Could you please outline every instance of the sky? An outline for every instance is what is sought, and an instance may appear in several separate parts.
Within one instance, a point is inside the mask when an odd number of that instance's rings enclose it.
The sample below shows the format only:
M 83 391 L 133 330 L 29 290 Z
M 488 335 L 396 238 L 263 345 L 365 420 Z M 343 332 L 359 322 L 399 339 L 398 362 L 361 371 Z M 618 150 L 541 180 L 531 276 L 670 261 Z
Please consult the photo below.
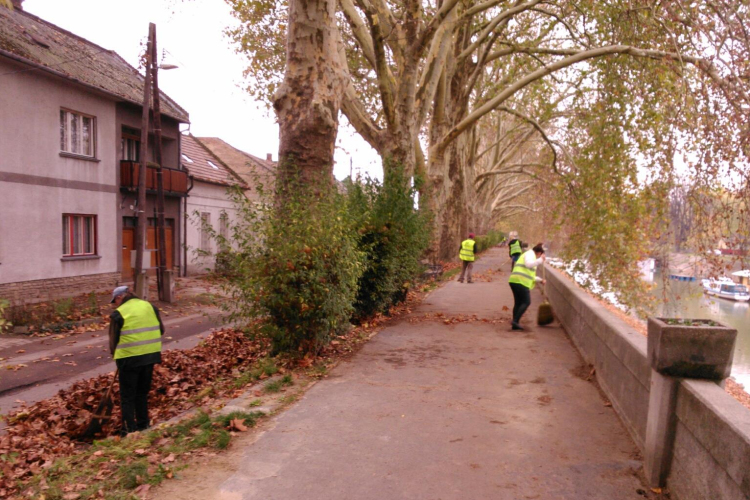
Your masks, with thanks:
M 159 71 L 160 88 L 190 113 L 190 132 L 196 136 L 219 137 L 237 148 L 262 158 L 271 152 L 274 160 L 278 159 L 278 129 L 273 112 L 263 103 L 254 101 L 243 89 L 243 72 L 246 62 L 243 56 L 236 54 L 231 40 L 223 34 L 226 27 L 236 25 L 229 7 L 223 0 L 129 0 L 125 2 L 114 0 L 25 0 L 24 10 L 103 47 L 115 51 L 136 68 L 147 37 L 149 21 L 157 26 L 157 48 L 166 55 L 162 64 L 175 64 L 179 68 Z M 334 175 L 338 180 L 348 176 L 352 165 L 354 174 L 360 173 L 382 178 L 382 168 L 376 152 L 355 133 L 342 115 L 335 156 Z

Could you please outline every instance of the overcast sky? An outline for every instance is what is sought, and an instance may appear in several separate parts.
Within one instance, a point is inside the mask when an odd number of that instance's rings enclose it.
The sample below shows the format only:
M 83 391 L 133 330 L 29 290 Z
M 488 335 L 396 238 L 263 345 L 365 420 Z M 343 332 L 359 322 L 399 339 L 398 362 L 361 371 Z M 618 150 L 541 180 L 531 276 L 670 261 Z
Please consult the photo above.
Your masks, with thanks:
M 237 148 L 263 158 L 271 152 L 275 161 L 278 157 L 278 128 L 272 111 L 267 110 L 265 104 L 253 101 L 242 88 L 245 59 L 236 54 L 230 41 L 223 33 L 225 27 L 236 24 L 230 13 L 230 7 L 222 0 L 129 0 L 125 2 L 112 0 L 25 0 L 24 10 L 103 47 L 116 52 L 136 67 L 148 32 L 148 22 L 154 22 L 157 27 L 157 44 L 160 52 L 167 51 L 164 63 L 176 64 L 180 68 L 159 73 L 160 88 L 189 112 L 191 121 L 190 130 L 194 135 L 219 137 Z M 346 123 L 342 116 L 334 173 L 338 180 L 348 176 L 352 156 L 355 172 L 359 170 L 381 178 L 382 170 L 377 155 Z

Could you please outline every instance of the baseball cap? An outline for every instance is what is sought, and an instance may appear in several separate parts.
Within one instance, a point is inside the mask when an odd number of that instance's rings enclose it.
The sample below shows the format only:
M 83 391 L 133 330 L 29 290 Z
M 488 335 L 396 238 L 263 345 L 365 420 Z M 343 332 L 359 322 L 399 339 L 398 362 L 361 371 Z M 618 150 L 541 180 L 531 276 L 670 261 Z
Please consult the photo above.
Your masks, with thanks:
M 469 233 L 469 238 L 474 238 L 475 236 L 475 234 L 473 233 Z
M 112 299 L 109 303 L 114 303 L 115 299 L 120 296 L 123 295 L 129 291 L 129 287 L 127 286 L 119 286 L 114 289 L 112 293 Z

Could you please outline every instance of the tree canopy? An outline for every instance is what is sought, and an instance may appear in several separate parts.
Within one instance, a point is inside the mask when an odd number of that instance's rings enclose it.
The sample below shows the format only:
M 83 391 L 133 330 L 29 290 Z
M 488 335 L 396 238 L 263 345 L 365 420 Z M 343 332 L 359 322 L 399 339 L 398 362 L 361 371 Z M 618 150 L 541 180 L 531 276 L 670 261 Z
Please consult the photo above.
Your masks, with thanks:
M 538 211 L 565 237 L 567 255 L 583 258 L 604 284 L 619 284 L 622 290 L 639 288 L 633 270 L 668 219 L 669 190 L 681 179 L 713 187 L 718 183 L 740 195 L 747 187 L 749 76 L 748 4 L 740 0 L 697 1 L 497 0 L 337 0 L 336 20 L 341 39 L 338 50 L 344 78 L 340 109 L 358 133 L 387 160 L 383 165 L 397 164 L 425 179 L 422 197 L 435 214 L 435 255 L 445 257 L 455 253 L 456 242 L 469 230 L 481 231 L 501 220 L 523 233 L 528 221 Z M 286 62 L 285 44 L 290 3 L 285 0 L 227 0 L 241 25 L 229 31 L 240 52 L 248 56 L 248 91 L 271 102 L 282 81 Z

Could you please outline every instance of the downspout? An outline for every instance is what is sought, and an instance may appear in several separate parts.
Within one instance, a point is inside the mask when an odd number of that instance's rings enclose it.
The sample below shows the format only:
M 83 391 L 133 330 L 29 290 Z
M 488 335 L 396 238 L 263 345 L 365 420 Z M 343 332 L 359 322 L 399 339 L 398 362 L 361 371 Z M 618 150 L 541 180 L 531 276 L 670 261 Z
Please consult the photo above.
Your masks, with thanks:
M 188 252 L 187 245 L 187 227 L 188 221 L 187 204 L 187 200 L 189 193 L 194 187 L 194 176 L 188 175 L 190 181 L 190 185 L 188 189 L 184 198 L 184 206 L 183 227 L 184 240 L 183 249 L 183 258 L 184 268 L 183 277 L 187 277 L 187 256 Z M 188 172 L 190 171 L 186 168 L 184 169 Z

